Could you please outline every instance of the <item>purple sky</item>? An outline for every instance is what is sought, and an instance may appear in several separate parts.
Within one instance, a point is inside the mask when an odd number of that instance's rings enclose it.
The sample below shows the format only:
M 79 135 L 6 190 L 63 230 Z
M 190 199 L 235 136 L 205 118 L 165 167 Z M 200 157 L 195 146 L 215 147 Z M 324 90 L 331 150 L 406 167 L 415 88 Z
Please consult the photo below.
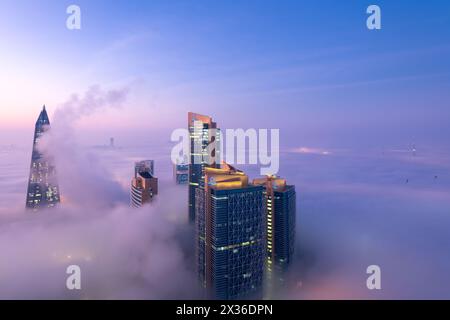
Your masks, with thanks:
M 448 58 L 450 47 L 450 3 L 436 0 L 426 4 L 407 1 L 378 1 L 382 14 L 382 30 L 369 31 L 366 26 L 368 2 L 354 1 L 337 4 L 333 1 L 272 1 L 240 1 L 231 5 L 226 1 L 128 1 L 78 1 L 82 14 L 82 30 L 70 31 L 65 27 L 67 3 L 41 0 L 30 5 L 26 0 L 3 2 L 0 15 L 0 65 L 3 71 L 0 76 L 0 145 L 18 144 L 28 145 L 36 115 L 43 104 L 47 105 L 50 116 L 73 93 L 81 94 L 96 84 L 109 89 L 127 87 L 130 93 L 124 110 L 111 110 L 83 119 L 79 124 L 80 138 L 87 145 L 104 143 L 110 136 L 115 136 L 118 142 L 128 145 L 145 135 L 147 143 L 167 139 L 174 128 L 185 127 L 187 111 L 210 114 L 219 119 L 222 128 L 281 128 L 285 147 L 343 148 L 402 147 L 412 144 L 448 148 L 450 66 Z

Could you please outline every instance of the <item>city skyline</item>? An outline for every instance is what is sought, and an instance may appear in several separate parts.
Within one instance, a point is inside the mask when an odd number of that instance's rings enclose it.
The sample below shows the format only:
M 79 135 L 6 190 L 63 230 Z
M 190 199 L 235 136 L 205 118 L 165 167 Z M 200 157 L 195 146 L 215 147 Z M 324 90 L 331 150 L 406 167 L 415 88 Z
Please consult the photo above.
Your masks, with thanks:
M 191 254 L 195 254 L 197 273 L 199 280 L 198 286 L 204 289 L 202 296 L 214 299 L 241 299 L 271 297 L 275 296 L 275 291 L 272 292 L 272 277 L 282 279 L 293 258 L 295 238 L 295 186 L 286 186 L 286 181 L 273 176 L 255 179 L 251 182 L 246 174 L 224 162 L 217 164 L 217 157 L 222 152 L 216 131 L 220 130 L 211 117 L 188 112 L 188 129 L 190 136 L 189 154 L 190 162 L 186 163 L 189 188 L 175 196 L 182 198 L 186 196 L 187 224 L 196 223 L 192 241 L 196 243 L 190 250 Z M 45 105 L 36 122 L 33 144 L 33 152 L 27 196 L 27 207 L 36 211 L 54 207 L 59 201 L 58 177 L 53 164 L 53 157 L 60 158 L 49 142 L 53 139 L 60 140 L 51 129 Z M 143 160 L 134 163 L 134 176 L 131 182 L 130 197 L 130 205 L 134 208 L 147 208 L 158 193 L 158 180 L 155 176 L 155 160 Z M 194 219 L 191 218 L 191 192 L 194 192 Z M 286 290 L 286 284 L 279 283 L 277 289 Z M 285 190 L 294 195 L 285 199 Z M 112 151 L 115 149 L 111 143 L 108 149 Z M 177 166 L 178 159 L 172 165 Z M 193 178 L 197 181 L 194 185 Z M 64 208 L 64 202 L 60 205 Z
M 363 1 L 251 0 L 236 1 L 216 0 L 89 1 L 1 0 L 0 28 L 0 174 L 0 299 L 264 299 L 314 300 L 319 299 L 450 299 L 450 254 L 450 215 L 450 107 L 450 1 L 434 0 L 424 3 L 402 0 L 371 3 Z M 68 18 L 73 7 L 81 12 L 79 25 L 71 29 Z M 380 11 L 376 29 L 370 26 L 371 9 Z

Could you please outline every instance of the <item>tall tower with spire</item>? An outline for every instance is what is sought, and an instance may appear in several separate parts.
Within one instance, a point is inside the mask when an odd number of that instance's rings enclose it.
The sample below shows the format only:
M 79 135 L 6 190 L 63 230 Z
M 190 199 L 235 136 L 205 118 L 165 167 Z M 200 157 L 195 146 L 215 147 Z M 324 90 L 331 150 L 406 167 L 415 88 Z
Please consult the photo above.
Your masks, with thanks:
M 42 154 L 38 147 L 39 141 L 43 135 L 50 127 L 50 122 L 44 105 L 42 110 L 36 122 L 35 129 L 29 179 L 26 203 L 26 207 L 30 209 L 36 210 L 43 208 L 53 207 L 60 202 L 60 197 L 55 168 L 52 160 L 49 156 Z

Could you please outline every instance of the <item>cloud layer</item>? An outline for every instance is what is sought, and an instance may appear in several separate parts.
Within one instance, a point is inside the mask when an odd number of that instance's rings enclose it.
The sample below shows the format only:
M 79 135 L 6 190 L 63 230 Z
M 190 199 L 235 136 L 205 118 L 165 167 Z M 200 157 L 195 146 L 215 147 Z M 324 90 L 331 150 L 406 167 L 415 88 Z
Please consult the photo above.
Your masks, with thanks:
M 195 273 L 193 231 L 186 223 L 186 188 L 173 185 L 170 161 L 170 146 L 149 145 L 141 148 L 98 149 L 81 147 L 76 142 L 76 121 L 92 112 L 87 106 L 91 101 L 100 112 L 111 105 L 126 108 L 126 89 L 116 95 L 97 87 L 78 98 L 73 98 L 54 114 L 52 131 L 43 141 L 42 150 L 55 156 L 61 190 L 64 202 L 58 209 L 32 214 L 23 210 L 30 155 L 29 149 L 6 148 L 0 149 L 0 258 L 0 298 L 39 298 L 108 299 L 117 298 L 158 299 L 197 298 L 202 296 L 197 289 Z M 280 174 L 296 187 L 298 196 L 296 260 L 287 277 L 287 287 L 276 296 L 295 299 L 374 298 L 450 298 L 450 290 L 445 284 L 450 282 L 449 227 L 450 195 L 449 155 L 441 150 L 425 150 L 418 146 L 416 154 L 379 149 L 370 152 L 343 150 L 323 155 L 321 147 L 299 148 L 282 154 Z M 156 159 L 156 171 L 160 181 L 160 193 L 154 203 L 139 210 L 130 209 L 128 191 L 134 161 L 146 158 Z M 73 263 L 82 268 L 82 291 L 66 290 L 66 267 Z M 366 267 L 373 264 L 380 265 L 382 272 L 382 291 L 369 291 L 366 287 Z M 259 167 L 243 167 L 253 177 L 259 174 Z
M 0 298 L 87 298 L 91 299 L 128 298 L 154 299 L 167 298 L 191 298 L 197 296 L 192 267 L 192 257 L 186 239 L 192 237 L 190 228 L 180 223 L 181 218 L 185 212 L 185 202 L 182 196 L 174 199 L 173 194 L 186 192 L 164 179 L 157 200 L 149 206 L 138 209 L 130 209 L 128 190 L 115 179 L 115 175 L 101 161 L 97 152 L 80 147 L 76 143 L 75 122 L 85 116 L 112 106 L 121 106 L 126 98 L 126 90 L 106 91 L 94 86 L 81 98 L 74 96 L 57 111 L 52 121 L 52 130 L 43 138 L 39 147 L 44 154 L 55 158 L 63 202 L 58 208 L 33 214 L 22 209 L 13 201 L 1 208 L 0 233 L 0 277 L 1 281 Z M 80 265 L 82 272 L 82 291 L 70 291 L 66 289 L 66 268 L 73 264 Z M 133 161 L 126 164 L 133 170 Z M 25 156 L 21 152 L 9 154 Z M 119 150 L 114 157 L 120 157 Z

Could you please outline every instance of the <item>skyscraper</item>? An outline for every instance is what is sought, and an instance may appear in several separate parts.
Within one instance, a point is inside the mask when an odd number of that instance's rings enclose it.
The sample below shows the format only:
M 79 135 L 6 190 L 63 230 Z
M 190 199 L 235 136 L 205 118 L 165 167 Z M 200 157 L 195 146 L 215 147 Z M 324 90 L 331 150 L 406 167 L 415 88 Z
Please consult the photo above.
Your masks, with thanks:
M 139 174 L 141 172 L 147 172 L 153 176 L 155 173 L 154 164 L 154 160 L 144 160 L 135 163 L 135 176 Z
M 32 155 L 28 185 L 26 204 L 26 207 L 37 211 L 39 208 L 52 207 L 60 202 L 60 197 L 55 168 L 51 156 L 43 154 L 39 149 L 39 143 L 41 138 L 50 127 L 50 122 L 46 110 L 44 106 L 36 122 L 33 143 Z
M 189 165 L 186 156 L 186 159 L 178 159 L 173 168 L 174 172 L 174 178 L 176 183 L 179 184 L 187 184 L 189 179 Z
M 210 117 L 190 112 L 188 114 L 188 126 L 190 137 L 189 192 L 188 202 L 189 208 L 189 220 L 192 224 L 195 220 L 195 200 L 196 188 L 200 187 L 203 188 L 204 178 L 204 171 L 206 167 L 220 167 L 220 161 L 218 161 L 220 154 L 220 142 L 219 135 L 216 123 L 212 121 Z
M 269 176 L 262 178 L 254 179 L 253 184 L 263 186 L 266 204 L 266 241 L 267 245 L 266 252 L 266 262 L 268 281 L 269 287 L 274 284 L 278 287 L 284 280 L 284 273 L 292 261 L 294 253 L 295 244 L 296 204 L 296 195 L 295 186 L 287 184 L 286 180 L 273 176 Z
M 148 160 L 135 163 L 135 173 L 134 177 L 131 182 L 131 205 L 137 208 L 142 207 L 146 203 L 151 202 L 153 198 L 158 192 L 158 179 L 154 175 L 154 164 L 153 160 Z
M 262 298 L 262 290 L 265 254 L 265 213 L 263 187 L 248 185 L 248 176 L 228 165 L 224 164 L 222 169 L 212 168 L 205 168 L 204 188 L 196 188 L 197 258 L 199 280 L 210 297 L 218 299 Z

